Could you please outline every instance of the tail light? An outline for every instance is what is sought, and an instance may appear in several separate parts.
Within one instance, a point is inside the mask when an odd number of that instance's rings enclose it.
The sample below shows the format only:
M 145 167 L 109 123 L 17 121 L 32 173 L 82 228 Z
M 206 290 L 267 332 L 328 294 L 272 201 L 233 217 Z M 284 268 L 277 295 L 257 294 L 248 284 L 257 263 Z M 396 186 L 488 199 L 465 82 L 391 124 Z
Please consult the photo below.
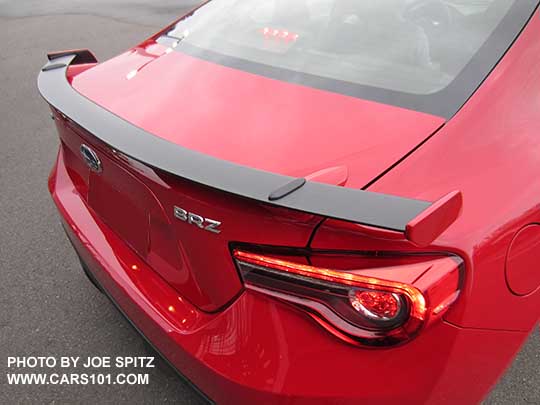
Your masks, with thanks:
M 413 338 L 425 327 L 441 317 L 459 295 L 461 259 L 453 255 L 392 255 L 377 253 L 368 253 L 360 255 L 340 255 L 333 253 L 312 253 L 308 256 L 289 252 L 269 253 L 237 248 L 233 250 L 233 256 L 242 275 L 246 288 L 280 299 L 301 308 L 327 330 L 339 338 L 355 345 L 372 346 L 389 346 L 402 343 Z

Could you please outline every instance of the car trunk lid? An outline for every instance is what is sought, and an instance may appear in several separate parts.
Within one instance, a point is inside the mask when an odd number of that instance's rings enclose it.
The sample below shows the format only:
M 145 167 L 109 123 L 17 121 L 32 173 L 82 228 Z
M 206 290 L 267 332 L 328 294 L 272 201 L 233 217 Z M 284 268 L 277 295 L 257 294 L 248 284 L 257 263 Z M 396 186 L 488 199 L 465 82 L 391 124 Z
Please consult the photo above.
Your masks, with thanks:
M 314 228 L 321 221 L 321 217 L 258 203 L 185 180 L 143 164 L 104 144 L 91 134 L 57 112 L 56 121 L 63 147 L 64 161 L 69 175 L 79 193 L 94 214 L 109 227 L 180 294 L 180 299 L 186 299 L 201 309 L 212 313 L 224 307 L 242 291 L 242 284 L 230 253 L 230 241 L 247 242 L 263 245 L 285 245 L 295 247 L 306 247 Z M 83 145 L 93 151 L 100 160 L 101 170 L 97 172 L 90 169 L 84 162 L 81 151 Z M 217 233 L 204 229 L 209 221 L 221 222 Z M 174 214 L 178 209 L 193 217 L 191 221 Z M 199 225 L 199 217 L 203 220 L 203 229 Z
M 88 98 L 119 116 L 151 133 L 174 143 L 215 157 L 262 170 L 297 177 L 305 177 L 322 170 L 338 166 L 344 166 L 348 173 L 346 187 L 362 188 L 433 133 L 446 121 L 441 117 L 280 81 L 230 68 L 206 61 L 152 43 L 134 49 L 118 57 L 97 66 L 75 77 L 72 85 Z
M 442 118 L 265 78 L 207 62 L 165 49 L 162 45 L 152 44 L 139 47 L 105 63 L 68 76 L 74 88 L 91 100 L 124 119 L 167 141 L 225 160 L 262 170 L 354 188 L 363 187 L 440 127 L 445 122 Z M 242 291 L 242 284 L 231 256 L 230 247 L 233 242 L 305 248 L 321 217 L 256 202 L 186 180 L 147 165 L 111 148 L 59 113 L 57 123 L 61 136 L 68 172 L 91 209 L 183 297 L 205 311 L 213 312 L 223 308 Z M 97 174 L 84 164 L 80 149 L 83 144 L 96 151 L 104 169 Z M 200 226 L 201 221 L 220 221 L 219 233 L 211 232 Z M 193 220 L 185 220 L 174 211 L 191 215 Z

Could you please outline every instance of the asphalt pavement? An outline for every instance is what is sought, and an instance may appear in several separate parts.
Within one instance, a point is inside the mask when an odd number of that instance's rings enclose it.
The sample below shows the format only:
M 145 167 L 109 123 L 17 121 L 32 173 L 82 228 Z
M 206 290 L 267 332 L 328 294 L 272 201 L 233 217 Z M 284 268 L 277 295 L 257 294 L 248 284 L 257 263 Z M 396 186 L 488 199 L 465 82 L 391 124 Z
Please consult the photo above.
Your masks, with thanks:
M 75 254 L 65 237 L 47 190 L 46 180 L 58 147 L 58 141 L 46 106 L 38 94 L 35 82 L 38 70 L 44 64 L 46 51 L 86 47 L 93 50 L 100 61 L 109 58 L 144 39 L 195 5 L 197 1 L 179 0 L 96 0 L 92 1 L 74 0 L 0 0 L 0 367 L 0 403 L 166 403 L 199 404 L 201 400 L 197 393 L 164 364 L 145 371 L 149 373 L 149 385 L 26 385 L 7 385 L 7 356 L 79 356 L 83 358 L 94 356 L 148 356 L 153 354 L 138 335 L 102 294 L 91 285 L 82 272 Z M 534 333 L 510 369 L 485 402 L 491 404 L 540 404 L 540 334 Z M 75 369 L 68 368 L 62 371 L 68 373 Z

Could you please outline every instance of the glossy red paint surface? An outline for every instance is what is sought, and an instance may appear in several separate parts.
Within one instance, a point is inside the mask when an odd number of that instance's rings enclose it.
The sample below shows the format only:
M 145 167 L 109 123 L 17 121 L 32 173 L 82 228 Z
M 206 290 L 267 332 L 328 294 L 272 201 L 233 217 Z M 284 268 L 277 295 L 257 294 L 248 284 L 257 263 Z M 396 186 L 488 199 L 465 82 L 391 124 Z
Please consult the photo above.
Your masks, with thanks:
M 228 195 L 182 180 L 139 163 L 118 152 L 114 152 L 76 125 L 58 116 L 56 123 L 63 144 L 64 155 L 70 175 L 82 197 L 93 211 L 129 246 L 172 286 L 194 304 L 208 312 L 216 311 L 227 304 L 241 292 L 242 285 L 234 264 L 231 260 L 229 242 L 233 241 L 272 245 L 305 246 L 314 228 L 322 219 L 315 216 L 253 203 L 246 200 Z M 224 225 L 222 233 L 217 234 L 201 230 L 174 217 L 174 206 L 182 207 L 205 217 L 218 218 Z M 89 145 L 100 153 L 103 171 L 99 173 L 90 172 L 80 157 L 79 150 L 82 144 Z M 242 221 L 237 221 L 241 213 Z
M 218 65 L 177 52 L 166 53 L 163 46 L 148 41 L 143 47 L 138 47 L 73 78 L 73 86 L 88 98 L 149 132 L 186 147 L 230 161 L 271 172 L 301 177 L 336 166 L 345 166 L 348 172 L 346 187 L 362 187 L 440 127 L 445 122 L 442 118 L 279 81 Z M 135 71 L 139 72 L 128 81 L 127 74 Z
M 502 371 L 501 359 L 510 358 L 516 353 L 526 336 L 524 332 L 512 332 L 462 329 L 443 322 L 438 323 L 407 345 L 388 350 L 362 350 L 341 342 L 329 334 L 302 312 L 263 295 L 246 291 L 227 309 L 217 314 L 205 314 L 192 305 L 165 283 L 160 277 L 90 210 L 70 179 L 61 153 L 49 181 L 49 186 L 70 238 L 78 252 L 101 284 L 129 318 L 177 368 L 213 399 L 222 404 L 289 403 L 307 404 L 335 402 L 354 405 L 361 401 L 373 401 L 384 404 L 407 401 L 437 403 L 474 402 L 481 399 Z M 463 367 L 465 357 L 468 367 Z
M 461 211 L 463 202 L 461 191 L 453 191 L 436 201 L 427 209 L 407 224 L 405 232 L 406 238 L 410 241 L 421 247 L 428 246 L 458 218 Z
M 368 188 L 373 191 L 433 201 L 455 189 L 464 197 L 461 214 L 451 226 L 426 248 L 414 245 L 401 234 L 270 207 L 226 195 L 159 172 L 112 151 L 73 124 L 58 118 L 57 125 L 62 141 L 61 152 L 48 184 L 74 246 L 101 284 L 131 320 L 177 368 L 218 403 L 338 403 L 380 402 L 474 403 L 481 400 L 503 372 L 540 317 L 540 292 L 537 288 L 537 239 L 527 225 L 540 223 L 540 184 L 536 180 L 540 162 L 540 41 L 540 19 L 537 13 L 516 43 L 463 109 L 424 144 Z M 88 97 L 126 119 L 159 136 L 197 150 L 252 167 L 350 187 L 364 187 L 441 126 L 441 118 L 271 80 L 198 60 L 149 42 L 104 64 L 81 67 L 70 72 L 74 86 Z M 306 251 L 429 253 L 451 252 L 463 258 L 466 267 L 459 284 L 461 295 L 444 315 L 407 344 L 391 349 L 365 350 L 344 343 L 319 326 L 308 314 L 263 294 L 245 290 L 231 256 L 230 242 L 292 247 Z M 231 224 L 219 236 L 198 230 L 173 217 L 174 205 Z M 392 258 L 396 270 L 384 274 L 394 281 L 433 283 L 430 273 L 406 272 L 405 262 Z M 98 151 L 105 167 L 102 176 L 90 173 L 77 153 L 83 141 Z M 326 265 L 325 260 L 315 254 L 310 257 L 311 265 Z M 447 297 L 448 291 L 442 286 L 436 293 Z
M 349 175 L 348 170 L 346 166 L 336 166 L 329 168 L 320 170 L 316 172 L 310 174 L 305 177 L 307 181 L 314 181 L 334 185 L 345 186 L 347 182 Z

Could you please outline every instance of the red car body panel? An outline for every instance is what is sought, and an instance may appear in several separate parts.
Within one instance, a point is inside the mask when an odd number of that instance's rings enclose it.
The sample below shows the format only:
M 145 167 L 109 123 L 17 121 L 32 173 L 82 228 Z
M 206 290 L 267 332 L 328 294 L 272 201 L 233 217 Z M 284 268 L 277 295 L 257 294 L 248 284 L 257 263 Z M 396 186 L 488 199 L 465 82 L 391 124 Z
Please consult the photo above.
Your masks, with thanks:
M 348 170 L 347 187 L 362 188 L 444 124 L 444 119 L 427 114 L 345 96 L 271 79 L 219 65 L 176 52 L 166 53 L 164 46 L 147 42 L 141 46 L 74 77 L 72 83 L 77 90 L 98 104 L 151 133 L 188 148 L 243 165 L 280 174 L 302 177 L 334 166 L 345 166 Z M 130 80 L 126 80 L 126 76 L 133 71 L 139 72 Z
M 362 400 L 391 404 L 397 401 L 439 403 L 474 402 L 480 400 L 502 372 L 501 362 L 505 363 L 515 354 L 528 333 L 460 328 L 444 322 L 438 323 L 407 345 L 387 350 L 363 350 L 343 343 L 324 331 L 304 314 L 287 305 L 257 293 L 246 291 L 227 309 L 217 314 L 205 314 L 181 297 L 90 210 L 75 188 L 60 154 L 48 184 L 62 217 L 68 234 L 76 249 L 99 282 L 126 315 L 173 365 L 218 403 L 229 404 L 246 403 L 357 403 Z M 457 381 L 461 389 L 455 389 Z
M 82 94 L 123 118 L 163 138 L 190 148 L 251 167 L 301 177 L 330 167 L 345 166 L 331 181 L 351 187 L 366 187 L 373 191 L 432 201 L 453 190 L 461 190 L 464 200 L 462 215 L 428 248 L 416 247 L 401 234 L 255 203 L 179 179 L 112 151 L 57 113 L 56 123 L 63 143 L 48 186 L 77 252 L 118 307 L 175 367 L 218 403 L 356 403 L 364 401 L 383 403 L 471 403 L 480 401 L 499 378 L 540 318 L 540 294 L 537 267 L 540 186 L 534 181 L 539 165 L 540 79 L 536 73 L 540 67 L 540 19 L 537 11 L 517 41 L 467 104 L 441 128 L 443 118 L 264 78 L 172 52 L 150 41 L 104 64 L 71 68 L 71 82 Z M 461 296 L 440 321 L 423 330 L 415 339 L 397 347 L 376 350 L 360 349 L 336 339 L 300 310 L 265 295 L 244 289 L 231 257 L 229 241 L 317 250 L 420 252 L 452 252 L 466 261 Z M 195 231 L 175 220 L 171 207 L 184 204 L 202 215 L 216 216 L 231 225 L 226 236 Z M 106 169 L 99 176 L 88 172 L 76 152 L 84 142 L 99 151 Z M 136 69 L 137 73 L 128 81 L 125 76 Z M 209 81 L 197 80 L 198 75 L 213 78 Z
M 151 168 L 123 155 L 116 154 L 81 128 L 65 121 L 59 117 L 56 121 L 63 147 L 63 153 L 71 178 L 75 179 L 78 191 L 87 204 L 141 257 L 172 286 L 186 298 L 202 309 L 210 312 L 218 310 L 237 296 L 242 291 L 242 285 L 229 251 L 229 240 L 244 241 L 265 245 L 278 245 L 285 244 L 292 247 L 304 247 L 308 242 L 314 228 L 323 219 L 313 215 L 257 204 L 203 187 Z M 222 234 L 197 231 L 174 217 L 172 207 L 176 205 L 187 207 L 202 215 L 216 217 L 225 223 L 236 224 Z M 99 152 L 104 169 L 102 173 L 96 174 L 88 171 L 78 152 L 82 144 L 90 145 Z M 262 228 L 253 228 L 255 221 Z M 88 193 L 89 184 L 92 188 L 92 193 Z M 243 220 L 238 222 L 240 212 Z
M 505 273 L 507 254 L 513 238 L 522 227 L 540 222 L 540 214 L 537 208 L 540 184 L 532 180 L 539 167 L 540 133 L 540 78 L 532 73 L 540 68 L 540 45 L 536 39 L 540 33 L 540 22 L 537 12 L 516 43 L 474 96 L 454 118 L 434 137 L 370 188 L 374 191 L 394 193 L 428 200 L 446 190 L 458 187 L 462 192 L 465 203 L 461 216 L 436 242 L 441 248 L 457 247 L 469 260 L 470 277 L 465 294 L 467 298 L 458 303 L 449 316 L 450 320 L 463 326 L 483 328 L 517 330 L 530 330 L 539 318 L 540 298 L 537 266 L 531 258 L 540 252 L 530 253 L 530 261 L 511 271 L 523 271 L 522 277 L 528 280 L 533 292 L 524 297 L 512 293 L 507 284 Z M 532 236 L 529 241 L 532 247 L 536 240 Z

